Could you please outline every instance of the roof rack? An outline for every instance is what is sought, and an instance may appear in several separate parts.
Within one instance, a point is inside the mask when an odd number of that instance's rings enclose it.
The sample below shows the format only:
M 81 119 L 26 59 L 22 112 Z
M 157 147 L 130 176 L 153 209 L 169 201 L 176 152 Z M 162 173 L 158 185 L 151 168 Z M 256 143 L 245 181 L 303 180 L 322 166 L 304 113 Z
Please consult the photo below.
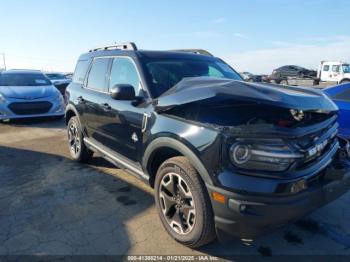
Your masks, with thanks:
M 206 50 L 202 49 L 181 49 L 177 50 L 171 50 L 173 51 L 184 52 L 198 54 L 210 56 L 214 56 L 211 53 Z
M 132 50 L 136 51 L 137 49 L 137 47 L 135 43 L 131 42 L 125 42 L 127 43 L 122 43 L 110 45 L 96 48 L 89 50 L 89 52 L 93 52 L 101 50 L 109 50 L 113 49 L 128 50 Z

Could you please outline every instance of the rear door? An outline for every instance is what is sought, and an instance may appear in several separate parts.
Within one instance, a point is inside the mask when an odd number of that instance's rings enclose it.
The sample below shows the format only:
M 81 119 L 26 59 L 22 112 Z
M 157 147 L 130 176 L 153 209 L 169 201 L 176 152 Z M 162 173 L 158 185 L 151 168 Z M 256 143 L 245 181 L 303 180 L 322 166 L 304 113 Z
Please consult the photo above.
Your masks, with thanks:
M 103 141 L 103 134 L 101 129 L 103 123 L 104 111 L 102 106 L 109 97 L 107 87 L 108 80 L 107 78 L 111 60 L 110 58 L 100 58 L 98 57 L 93 60 L 84 85 L 84 91 L 82 96 L 78 98 L 79 103 L 83 105 L 84 109 L 81 117 L 85 124 L 86 129 L 88 136 L 93 138 L 99 141 Z

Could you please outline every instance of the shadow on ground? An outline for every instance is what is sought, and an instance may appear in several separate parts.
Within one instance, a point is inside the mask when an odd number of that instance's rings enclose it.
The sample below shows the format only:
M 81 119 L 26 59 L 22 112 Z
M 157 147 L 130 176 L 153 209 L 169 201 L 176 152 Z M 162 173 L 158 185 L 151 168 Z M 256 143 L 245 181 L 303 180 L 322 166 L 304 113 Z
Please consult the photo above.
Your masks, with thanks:
M 109 174 L 99 171 L 87 165 L 75 163 L 63 157 L 54 155 L 6 147 L 0 147 L 0 156 L 1 161 L 0 172 L 0 254 L 125 254 L 133 243 L 129 240 L 130 234 L 125 230 L 129 226 L 131 230 L 144 226 L 142 225 L 127 225 L 132 218 L 148 209 L 154 203 L 151 195 Z M 111 167 L 106 161 L 96 158 L 91 164 L 106 168 Z

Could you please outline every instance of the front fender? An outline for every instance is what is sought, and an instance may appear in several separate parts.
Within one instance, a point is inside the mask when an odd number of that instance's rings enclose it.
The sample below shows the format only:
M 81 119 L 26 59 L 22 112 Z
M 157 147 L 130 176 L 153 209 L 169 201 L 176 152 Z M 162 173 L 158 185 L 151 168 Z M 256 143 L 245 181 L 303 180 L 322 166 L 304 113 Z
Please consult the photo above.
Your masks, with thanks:
M 157 151 L 157 149 L 163 148 L 165 147 L 173 149 L 179 152 L 184 156 L 188 158 L 193 166 L 198 171 L 204 182 L 208 184 L 213 185 L 212 177 L 209 174 L 207 170 L 202 162 L 191 149 L 184 144 L 177 140 L 173 138 L 167 137 L 160 137 L 153 140 L 147 147 L 143 155 L 142 166 L 144 170 L 148 170 L 148 166 L 152 157 L 153 153 Z

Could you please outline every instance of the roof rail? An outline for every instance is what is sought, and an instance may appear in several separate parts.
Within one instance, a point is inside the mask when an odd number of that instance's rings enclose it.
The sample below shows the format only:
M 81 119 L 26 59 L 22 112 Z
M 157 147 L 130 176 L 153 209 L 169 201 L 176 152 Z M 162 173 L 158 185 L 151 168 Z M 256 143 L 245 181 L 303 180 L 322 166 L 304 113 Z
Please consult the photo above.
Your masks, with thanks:
M 211 53 L 206 50 L 202 49 L 181 49 L 177 50 L 171 50 L 173 51 L 184 52 L 198 54 L 210 56 L 214 56 Z
M 119 49 L 122 50 L 132 50 L 136 51 L 137 49 L 137 47 L 135 43 L 131 42 L 125 42 L 127 43 L 122 43 L 110 45 L 107 46 L 99 47 L 89 50 L 89 52 L 93 52 L 101 50 Z

